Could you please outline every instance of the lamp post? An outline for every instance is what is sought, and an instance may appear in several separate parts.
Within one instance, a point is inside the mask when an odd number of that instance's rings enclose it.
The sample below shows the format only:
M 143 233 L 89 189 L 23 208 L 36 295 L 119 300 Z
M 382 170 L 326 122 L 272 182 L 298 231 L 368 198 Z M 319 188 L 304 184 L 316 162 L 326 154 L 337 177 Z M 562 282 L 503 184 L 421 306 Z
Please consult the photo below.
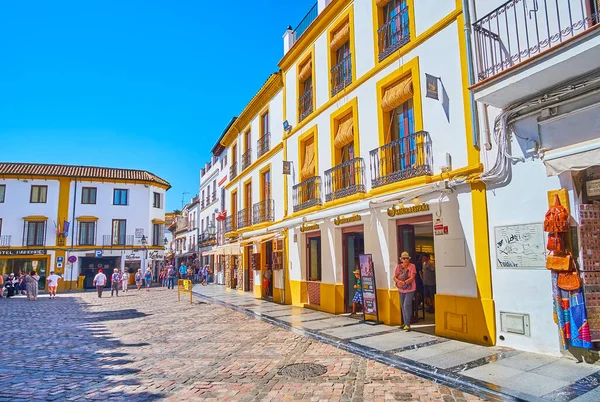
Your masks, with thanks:
M 213 240 L 216 230 L 214 223 L 210 223 L 210 224 L 207 229 L 209 236 L 209 240 Z M 215 264 L 214 260 L 215 258 L 213 255 L 212 257 L 212 269 L 213 275 L 215 272 Z M 210 266 L 211 257 L 210 255 L 208 259 L 209 260 L 209 264 Z M 214 278 L 212 280 L 216 282 Z
M 144 274 L 145 273 L 147 269 L 145 266 L 147 255 L 147 240 L 144 234 L 141 239 L 142 251 L 142 274 Z

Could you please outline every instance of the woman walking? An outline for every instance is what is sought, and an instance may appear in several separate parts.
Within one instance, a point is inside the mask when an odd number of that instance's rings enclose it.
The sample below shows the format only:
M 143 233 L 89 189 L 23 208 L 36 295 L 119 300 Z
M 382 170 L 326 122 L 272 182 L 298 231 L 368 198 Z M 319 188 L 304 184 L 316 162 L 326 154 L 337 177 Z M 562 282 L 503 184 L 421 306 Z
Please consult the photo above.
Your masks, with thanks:
M 40 278 L 36 273 L 36 271 L 31 271 L 29 275 L 25 276 L 24 280 L 25 286 L 26 284 L 27 298 L 29 300 L 37 300 L 38 292 L 38 282 Z
M 141 269 L 138 269 L 138 270 L 135 276 L 135 281 L 137 288 L 138 292 L 140 290 L 143 283 L 143 277 Z
M 125 272 L 124 270 L 121 277 L 122 279 L 122 291 L 127 293 L 128 289 L 129 273 L 125 270 Z
M 410 325 L 413 314 L 413 309 L 412 307 L 413 299 L 416 289 L 416 284 L 415 280 L 416 274 L 416 268 L 414 264 L 410 263 L 410 255 L 406 252 L 402 252 L 400 260 L 401 262 L 396 266 L 394 280 L 398 289 L 399 289 L 401 310 L 403 325 L 403 329 L 406 331 L 410 331 Z
M 144 276 L 145 285 L 147 290 L 149 292 L 152 281 L 152 273 L 149 268 L 145 273 L 145 278 Z

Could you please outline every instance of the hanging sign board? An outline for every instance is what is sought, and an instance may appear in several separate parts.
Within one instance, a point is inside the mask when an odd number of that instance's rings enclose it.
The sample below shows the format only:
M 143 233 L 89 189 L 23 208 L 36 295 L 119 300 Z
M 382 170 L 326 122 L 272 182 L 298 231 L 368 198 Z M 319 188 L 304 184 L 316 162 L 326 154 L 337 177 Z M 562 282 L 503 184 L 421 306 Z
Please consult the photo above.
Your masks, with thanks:
M 595 180 L 589 181 L 586 184 L 586 192 L 588 197 L 593 197 L 600 196 L 600 178 L 599 180 Z
M 291 173 L 291 162 L 289 161 L 283 161 L 283 174 L 286 175 L 290 175 Z
M 429 204 L 425 203 L 409 207 L 404 207 L 400 205 L 397 205 L 389 208 L 387 211 L 388 216 L 391 217 L 403 215 L 429 211 L 430 209 Z
M 302 233 L 310 231 L 318 230 L 319 228 L 318 224 L 314 222 L 305 222 L 300 226 L 300 230 Z
M 433 76 L 428 74 L 424 74 L 426 75 L 426 87 L 427 91 L 426 93 L 426 97 L 431 98 L 437 100 L 439 100 L 439 94 L 438 77 Z
M 337 226 L 348 223 L 354 222 L 361 221 L 361 216 L 357 214 L 351 214 L 353 215 L 345 216 L 341 215 L 335 218 L 333 223 Z
M 365 323 L 380 324 L 378 316 L 378 311 L 376 287 L 375 273 L 371 254 L 361 254 L 359 257 L 359 267 L 363 304 L 363 320 Z M 367 320 L 366 315 L 377 317 L 375 321 L 371 320 Z

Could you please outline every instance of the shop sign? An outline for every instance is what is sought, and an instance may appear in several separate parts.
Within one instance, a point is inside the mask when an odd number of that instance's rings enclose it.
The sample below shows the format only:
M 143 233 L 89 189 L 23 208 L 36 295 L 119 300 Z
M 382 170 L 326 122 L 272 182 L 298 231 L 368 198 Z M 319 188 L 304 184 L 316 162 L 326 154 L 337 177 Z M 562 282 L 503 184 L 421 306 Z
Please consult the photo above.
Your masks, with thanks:
M 359 257 L 359 267 L 363 305 L 363 311 L 364 321 L 367 321 L 366 315 L 375 316 L 376 318 L 376 322 L 379 322 L 377 300 L 375 274 L 373 264 L 372 255 L 368 254 L 361 254 Z
M 409 207 L 402 207 L 399 205 L 394 206 L 389 208 L 387 211 L 388 216 L 391 217 L 403 215 L 429 211 L 430 209 L 429 204 L 425 203 Z
M 334 224 L 338 226 L 344 224 L 354 222 L 361 221 L 361 216 L 357 214 L 353 214 L 349 216 L 344 217 L 346 216 L 341 215 L 334 219 Z
M 446 228 L 443 223 L 443 219 L 441 218 L 436 218 L 434 222 L 434 234 L 437 235 L 443 235 L 448 233 L 447 225 Z
M 144 229 L 142 228 L 136 228 L 135 231 L 135 237 L 138 238 L 142 238 L 144 235 Z
M 134 253 L 132 253 L 125 256 L 126 261 L 127 260 L 141 260 L 141 256 Z
M 317 230 L 319 229 L 319 225 L 317 223 L 313 222 L 303 222 L 300 228 L 300 232 L 304 233 L 305 232 Z
M 148 254 L 148 258 L 151 259 L 164 259 L 164 254 L 157 250 L 153 251 L 152 251 Z
M 586 182 L 586 192 L 588 197 L 591 197 L 600 196 L 600 179 L 596 180 L 594 180 Z
M 11 256 L 14 255 L 34 255 L 47 254 L 47 251 L 44 249 L 36 249 L 32 250 L 0 250 L 0 256 L 5 255 Z

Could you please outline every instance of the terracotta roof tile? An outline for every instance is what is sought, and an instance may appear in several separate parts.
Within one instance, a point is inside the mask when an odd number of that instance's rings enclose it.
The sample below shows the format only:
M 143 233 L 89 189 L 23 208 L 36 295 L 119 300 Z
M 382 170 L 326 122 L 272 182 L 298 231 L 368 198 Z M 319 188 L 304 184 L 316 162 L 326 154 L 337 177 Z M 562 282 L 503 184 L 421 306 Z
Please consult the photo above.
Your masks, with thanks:
M 14 163 L 0 162 L 0 176 L 7 175 L 40 176 L 53 176 L 74 177 L 82 179 L 103 179 L 126 180 L 135 180 L 151 182 L 171 188 L 171 185 L 165 180 L 147 171 L 141 170 L 89 166 L 83 166 L 52 164 L 20 163 Z

